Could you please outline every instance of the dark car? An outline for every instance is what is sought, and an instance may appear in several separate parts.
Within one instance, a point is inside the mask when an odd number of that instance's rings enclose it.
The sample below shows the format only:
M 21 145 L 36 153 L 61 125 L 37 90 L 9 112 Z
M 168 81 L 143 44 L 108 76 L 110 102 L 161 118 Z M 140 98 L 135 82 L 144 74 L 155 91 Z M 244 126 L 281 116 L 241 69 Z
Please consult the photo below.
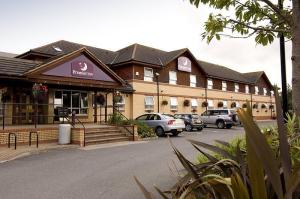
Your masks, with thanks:
M 195 128 L 199 131 L 203 130 L 204 124 L 201 118 L 198 114 L 175 114 L 174 116 L 177 118 L 182 119 L 184 120 L 185 126 L 185 130 L 187 131 L 191 131 Z

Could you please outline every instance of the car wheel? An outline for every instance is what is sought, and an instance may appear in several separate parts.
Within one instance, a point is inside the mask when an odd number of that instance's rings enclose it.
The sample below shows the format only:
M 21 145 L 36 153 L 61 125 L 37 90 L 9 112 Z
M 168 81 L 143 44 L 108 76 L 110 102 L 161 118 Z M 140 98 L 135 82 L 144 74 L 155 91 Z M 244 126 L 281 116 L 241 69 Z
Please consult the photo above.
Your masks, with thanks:
M 198 131 L 202 131 L 203 129 L 203 127 L 201 127 L 197 128 Z
M 217 126 L 219 129 L 223 129 L 225 126 L 225 125 L 224 121 L 219 121 L 217 122 Z
M 232 128 L 232 126 L 233 125 L 229 124 L 227 125 L 226 126 L 227 130 L 228 129 Z
M 165 135 L 164 130 L 163 128 L 159 126 L 160 127 L 157 127 L 155 131 L 157 136 L 159 137 L 163 137 Z
M 193 125 L 187 124 L 186 123 L 185 130 L 190 132 L 191 130 L 192 132 L 193 127 L 191 126 Z

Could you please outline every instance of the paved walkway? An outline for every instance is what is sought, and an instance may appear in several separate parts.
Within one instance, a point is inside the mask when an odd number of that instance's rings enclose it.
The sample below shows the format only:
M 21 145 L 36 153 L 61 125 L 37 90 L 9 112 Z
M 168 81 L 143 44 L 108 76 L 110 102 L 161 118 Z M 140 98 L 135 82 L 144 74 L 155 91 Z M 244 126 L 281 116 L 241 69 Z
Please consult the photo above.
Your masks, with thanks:
M 35 144 L 34 142 L 32 146 L 25 145 L 17 146 L 17 148 L 15 151 L 13 143 L 11 146 L 11 148 L 9 148 L 6 146 L 4 146 L 0 147 L 0 163 L 6 162 L 14 159 L 32 154 L 37 153 L 44 151 L 47 151 L 51 149 L 71 148 L 77 148 L 80 146 L 76 145 L 59 145 L 56 143 L 44 144 L 40 144 L 38 148 L 37 149 Z

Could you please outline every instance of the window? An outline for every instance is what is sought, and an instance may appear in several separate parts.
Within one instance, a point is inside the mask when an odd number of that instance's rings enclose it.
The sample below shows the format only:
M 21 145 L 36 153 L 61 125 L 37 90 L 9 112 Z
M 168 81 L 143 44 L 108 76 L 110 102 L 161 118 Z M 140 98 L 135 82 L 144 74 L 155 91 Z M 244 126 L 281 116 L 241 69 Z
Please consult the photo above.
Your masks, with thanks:
M 153 110 L 154 108 L 154 97 L 152 96 L 145 96 L 145 110 Z
M 258 95 L 259 94 L 259 90 L 258 86 L 255 86 L 255 95 Z
M 240 108 L 240 103 L 238 102 L 236 102 L 236 108 Z
M 177 73 L 174 71 L 169 71 L 169 84 L 177 84 Z
M 196 79 L 196 75 L 190 75 L 190 87 L 196 87 L 197 82 Z
M 223 108 L 227 108 L 227 101 L 223 101 Z
M 161 120 L 161 117 L 160 116 L 156 114 L 152 114 L 147 120 Z
M 239 84 L 237 83 L 235 83 L 235 92 L 239 92 Z
M 53 49 L 58 52 L 62 52 L 62 49 L 56 46 L 53 46 Z
M 177 110 L 178 105 L 177 98 L 175 97 L 171 97 L 170 100 L 170 109 L 173 110 Z
M 151 81 L 152 83 L 153 79 L 153 69 L 151 68 L 146 68 L 145 66 L 144 71 L 144 81 Z
M 214 108 L 213 100 L 209 100 L 207 101 L 208 103 L 208 108 Z
M 125 108 L 125 97 L 122 95 L 120 95 L 121 99 L 120 101 L 116 103 L 116 107 L 117 106 L 119 110 L 124 110 Z
M 227 91 L 227 85 L 226 81 L 222 81 L 222 91 Z
M 62 90 L 64 91 L 55 91 L 54 102 L 54 108 L 60 107 L 64 107 L 69 108 L 71 114 L 73 111 L 77 114 L 81 114 L 85 115 L 88 114 L 88 97 L 87 92 Z
M 212 79 L 208 79 L 207 82 L 207 88 L 209 89 L 213 89 L 213 80 Z
M 136 120 L 147 120 L 147 119 L 149 115 L 150 114 L 146 114 L 141 116 L 140 115 L 137 119 L 136 117 Z
M 197 99 L 191 99 L 191 105 L 192 109 L 196 109 L 198 106 L 198 104 Z
M 249 85 L 245 85 L 245 93 L 249 94 Z
M 267 94 L 267 88 L 263 88 L 263 93 L 265 97 Z
M 274 91 L 270 91 L 272 98 L 274 95 Z

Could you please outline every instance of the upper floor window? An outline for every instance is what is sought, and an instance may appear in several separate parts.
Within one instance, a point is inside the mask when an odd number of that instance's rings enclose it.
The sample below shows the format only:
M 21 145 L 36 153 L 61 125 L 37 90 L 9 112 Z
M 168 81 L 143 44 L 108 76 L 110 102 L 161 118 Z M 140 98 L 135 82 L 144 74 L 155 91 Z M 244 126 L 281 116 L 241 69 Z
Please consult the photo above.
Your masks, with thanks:
M 169 71 L 169 84 L 177 84 L 177 73 L 174 71 Z
M 226 81 L 222 81 L 222 91 L 227 91 L 227 85 Z
M 153 69 L 151 68 L 146 68 L 145 66 L 144 71 L 144 81 L 151 81 L 152 83 L 153 79 Z
M 239 92 L 239 84 L 237 83 L 235 83 L 235 92 Z
M 272 98 L 274 95 L 274 91 L 270 91 Z
M 190 75 L 190 86 L 192 87 L 196 87 L 197 82 L 196 79 L 196 75 Z
M 213 89 L 213 80 L 211 79 L 207 79 L 207 88 L 209 89 Z
M 248 95 L 249 91 L 249 85 L 246 85 L 245 88 L 245 93 L 247 93 Z
M 171 97 L 170 100 L 170 109 L 173 110 L 177 110 L 178 105 L 177 98 L 175 97 Z
M 267 88 L 263 88 L 263 93 L 265 97 L 267 94 Z
M 152 96 L 145 96 L 145 110 L 153 110 L 154 108 L 154 97 Z
M 257 86 L 255 86 L 255 95 L 258 95 L 259 93 L 259 87 Z

